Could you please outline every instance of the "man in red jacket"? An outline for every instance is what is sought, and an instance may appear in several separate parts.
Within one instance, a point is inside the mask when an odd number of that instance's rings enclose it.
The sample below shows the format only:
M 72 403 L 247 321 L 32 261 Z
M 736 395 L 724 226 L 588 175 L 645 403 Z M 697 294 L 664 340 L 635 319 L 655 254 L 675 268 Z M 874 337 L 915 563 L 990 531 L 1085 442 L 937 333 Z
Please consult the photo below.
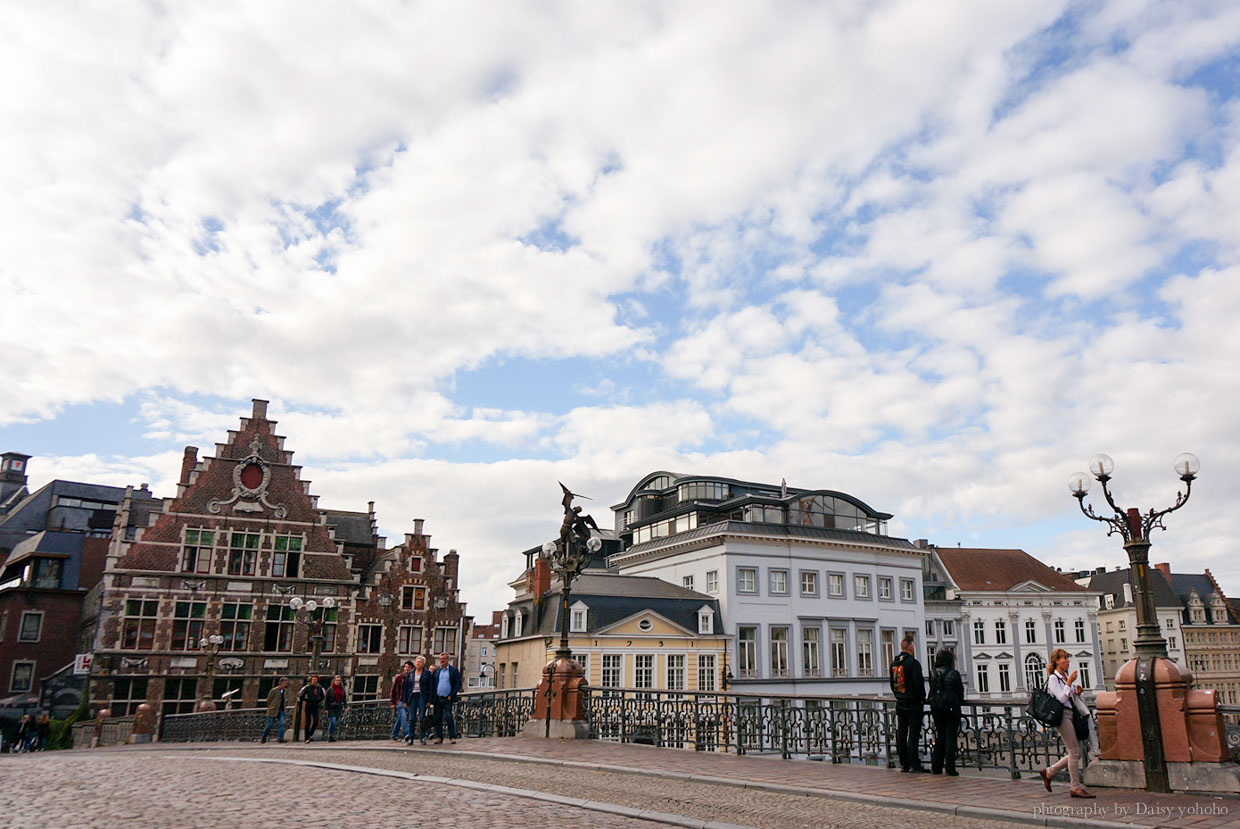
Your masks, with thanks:
M 406 660 L 403 665 L 401 673 L 397 674 L 393 680 L 390 693 L 390 706 L 394 712 L 394 722 L 391 734 L 391 740 L 399 742 L 407 739 L 410 733 L 407 709 L 404 700 L 404 684 L 408 675 L 413 668 L 413 662 Z

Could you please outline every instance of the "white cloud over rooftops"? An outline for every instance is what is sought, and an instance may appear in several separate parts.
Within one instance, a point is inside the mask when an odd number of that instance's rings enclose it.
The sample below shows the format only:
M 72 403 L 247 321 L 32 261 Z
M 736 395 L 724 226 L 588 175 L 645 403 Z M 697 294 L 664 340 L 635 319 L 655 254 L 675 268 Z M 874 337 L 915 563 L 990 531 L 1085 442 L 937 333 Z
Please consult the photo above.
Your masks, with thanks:
M 253 396 L 266 397 L 325 504 L 352 509 L 373 499 L 390 534 L 416 515 L 466 557 L 465 594 L 477 614 L 503 603 L 510 556 L 545 536 L 535 518 L 557 504 L 531 481 L 564 479 L 609 505 L 651 468 L 673 468 L 843 489 L 898 515 L 892 530 L 1025 548 L 1056 565 L 1118 556 L 1113 544 L 1073 528 L 1064 478 L 1096 450 L 1111 450 L 1141 504 L 1167 501 L 1170 457 L 1188 448 L 1203 456 L 1201 492 L 1159 546 L 1240 586 L 1240 567 L 1219 560 L 1236 527 L 1223 506 L 1240 495 L 1234 424 L 1240 420 L 1240 103 L 1235 83 L 1240 13 L 1231 3 L 892 1 L 863 7 L 800 3 L 414 4 L 378 1 L 355 7 L 275 3 L 107 7 L 20 4 L 0 9 L 6 87 L 0 97 L 0 303 L 0 449 L 46 422 L 33 474 L 170 485 L 184 444 L 220 441 Z M 125 400 L 135 420 L 118 453 L 57 450 L 53 431 L 65 411 Z

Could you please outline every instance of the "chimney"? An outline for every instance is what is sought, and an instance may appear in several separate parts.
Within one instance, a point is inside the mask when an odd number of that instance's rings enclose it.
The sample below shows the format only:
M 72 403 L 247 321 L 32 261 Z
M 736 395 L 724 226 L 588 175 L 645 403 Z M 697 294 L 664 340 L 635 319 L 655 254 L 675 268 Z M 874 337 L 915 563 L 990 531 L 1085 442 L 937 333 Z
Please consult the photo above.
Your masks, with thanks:
M 547 595 L 550 591 L 550 587 L 551 575 L 549 563 L 546 559 L 540 557 L 535 560 L 533 570 L 533 578 L 532 591 L 534 599 L 539 599 Z
M 0 502 L 4 502 L 14 493 L 26 487 L 28 480 L 26 473 L 27 463 L 31 456 L 13 452 L 8 452 L 0 456 Z
M 190 481 L 190 476 L 197 464 L 197 456 L 198 448 L 193 446 L 186 446 L 184 452 L 179 483 L 183 485 L 188 485 Z
M 923 538 L 917 539 L 913 542 L 916 547 L 920 549 L 929 549 L 930 545 L 928 539 Z
M 1163 574 L 1169 584 L 1171 583 L 1171 573 L 1170 566 L 1168 562 L 1154 564 L 1155 568 Z
M 414 534 L 419 536 L 423 534 L 424 519 L 420 518 L 413 519 L 414 529 Z
M 256 398 L 252 400 L 253 407 L 251 419 L 256 420 L 265 420 L 267 417 L 267 409 L 269 401 Z

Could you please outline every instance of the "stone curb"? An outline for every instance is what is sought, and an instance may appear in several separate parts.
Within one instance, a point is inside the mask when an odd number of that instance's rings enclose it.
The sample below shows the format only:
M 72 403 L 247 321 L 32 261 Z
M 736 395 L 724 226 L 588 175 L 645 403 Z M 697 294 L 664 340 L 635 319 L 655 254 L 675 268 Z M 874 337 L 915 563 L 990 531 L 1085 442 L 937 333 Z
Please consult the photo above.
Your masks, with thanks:
M 694 829 L 757 829 L 748 826 L 712 821 L 652 810 L 643 810 L 625 806 L 463 779 L 432 776 L 394 770 L 315 761 L 279 758 L 206 756 L 201 759 L 223 762 L 246 762 L 293 765 L 372 775 L 418 782 L 435 783 L 485 792 L 512 796 L 651 822 Z
M 1001 820 L 1010 823 L 1071 829 L 1130 829 L 1141 824 L 1060 816 L 1041 816 L 1027 812 L 867 794 L 858 792 L 796 786 L 727 777 L 541 757 L 435 746 L 415 749 L 406 746 L 362 745 L 352 744 L 348 750 L 411 753 L 432 752 L 509 762 L 601 770 L 609 772 L 741 788 L 775 793 L 842 800 L 926 812 L 981 819 Z M 633 817 L 644 817 L 653 813 L 669 819 L 647 818 L 672 825 L 703 827 L 710 829 L 731 829 L 732 824 L 711 823 L 675 815 L 647 812 L 613 804 L 603 804 L 610 813 Z M 208 751 L 258 747 L 245 743 L 165 743 L 144 745 L 140 750 L 189 750 Z M 134 747 L 115 746 L 91 752 L 112 750 L 132 751 Z M 557 798 L 561 796 L 534 792 L 538 799 Z M 357 771 L 381 772 L 386 771 L 358 767 Z M 432 778 L 413 775 L 418 779 L 427 780 Z M 573 801 L 576 806 L 589 801 Z M 458 781 L 457 785 L 473 781 Z M 292 763 L 309 762 L 287 760 Z

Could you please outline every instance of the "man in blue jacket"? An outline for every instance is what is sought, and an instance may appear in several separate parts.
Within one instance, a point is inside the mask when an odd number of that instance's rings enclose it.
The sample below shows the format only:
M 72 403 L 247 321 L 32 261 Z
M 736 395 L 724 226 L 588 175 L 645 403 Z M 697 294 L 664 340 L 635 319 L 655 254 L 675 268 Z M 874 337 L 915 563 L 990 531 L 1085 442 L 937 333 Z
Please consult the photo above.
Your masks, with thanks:
M 453 704 L 459 695 L 462 684 L 460 671 L 455 666 L 450 664 L 450 655 L 445 652 L 439 655 L 439 666 L 433 677 L 434 693 L 434 720 L 436 731 L 436 744 L 442 744 L 444 737 L 444 724 L 446 720 L 450 742 L 454 744 L 458 736 L 457 730 L 452 711 Z

